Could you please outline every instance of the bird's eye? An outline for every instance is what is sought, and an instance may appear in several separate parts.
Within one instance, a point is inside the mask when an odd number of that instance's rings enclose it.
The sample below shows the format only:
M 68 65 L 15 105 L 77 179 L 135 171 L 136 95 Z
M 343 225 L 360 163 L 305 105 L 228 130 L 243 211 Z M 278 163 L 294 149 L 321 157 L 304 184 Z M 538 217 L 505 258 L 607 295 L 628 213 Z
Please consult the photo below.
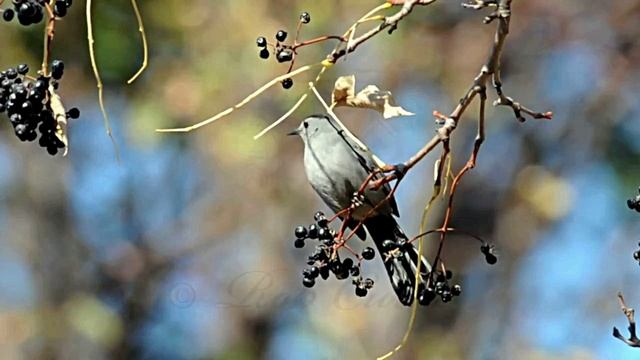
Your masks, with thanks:
M 303 124 L 304 128 L 308 128 L 309 125 L 308 122 L 303 122 Z

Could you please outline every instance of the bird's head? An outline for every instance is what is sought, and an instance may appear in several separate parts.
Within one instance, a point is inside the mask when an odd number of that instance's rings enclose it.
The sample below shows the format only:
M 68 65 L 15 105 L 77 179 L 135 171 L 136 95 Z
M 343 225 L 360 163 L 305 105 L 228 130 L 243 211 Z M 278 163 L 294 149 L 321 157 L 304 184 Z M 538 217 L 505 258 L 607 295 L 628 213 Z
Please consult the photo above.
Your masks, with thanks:
M 321 135 L 335 133 L 341 130 L 339 127 L 330 117 L 325 114 L 317 114 L 315 115 L 311 115 L 304 119 L 296 129 L 288 133 L 287 135 L 299 135 L 305 143 L 311 138 Z

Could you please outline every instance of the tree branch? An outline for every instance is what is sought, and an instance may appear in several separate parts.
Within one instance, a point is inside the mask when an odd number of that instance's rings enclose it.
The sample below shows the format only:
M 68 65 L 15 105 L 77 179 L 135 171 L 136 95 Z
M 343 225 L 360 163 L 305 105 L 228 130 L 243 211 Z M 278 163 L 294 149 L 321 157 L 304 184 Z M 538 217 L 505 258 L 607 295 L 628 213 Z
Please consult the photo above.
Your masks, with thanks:
M 618 339 L 622 341 L 631 347 L 640 347 L 640 340 L 637 336 L 636 331 L 636 327 L 634 315 L 635 312 L 634 309 L 627 306 L 624 299 L 623 294 L 619 291 L 618 297 L 621 308 L 622 311 L 627 318 L 629 324 L 628 329 L 630 335 L 629 338 L 625 338 L 616 327 L 613 327 L 613 336 Z

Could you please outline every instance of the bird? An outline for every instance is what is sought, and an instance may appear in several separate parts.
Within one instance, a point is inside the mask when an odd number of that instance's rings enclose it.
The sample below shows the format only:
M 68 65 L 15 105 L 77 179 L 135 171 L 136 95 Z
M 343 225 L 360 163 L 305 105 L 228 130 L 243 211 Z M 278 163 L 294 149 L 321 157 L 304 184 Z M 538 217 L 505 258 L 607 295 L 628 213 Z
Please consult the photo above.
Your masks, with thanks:
M 427 287 L 427 281 L 431 268 L 427 260 L 421 256 L 402 230 L 395 218 L 399 213 L 397 205 L 393 196 L 388 197 L 391 190 L 390 184 L 386 184 L 376 190 L 367 188 L 358 199 L 354 196 L 373 171 L 378 167 L 372 152 L 362 146 L 347 134 L 338 122 L 325 114 L 307 116 L 295 130 L 287 134 L 300 136 L 304 144 L 304 167 L 307 178 L 311 186 L 328 207 L 335 213 L 347 208 L 356 200 L 356 206 L 348 217 L 346 225 L 352 228 L 361 221 L 364 225 L 382 258 L 393 289 L 402 305 L 410 306 L 413 302 L 418 261 L 421 261 L 418 292 L 424 292 Z M 360 232 L 358 236 L 364 239 L 366 233 Z M 377 174 L 373 179 L 378 179 L 383 175 Z

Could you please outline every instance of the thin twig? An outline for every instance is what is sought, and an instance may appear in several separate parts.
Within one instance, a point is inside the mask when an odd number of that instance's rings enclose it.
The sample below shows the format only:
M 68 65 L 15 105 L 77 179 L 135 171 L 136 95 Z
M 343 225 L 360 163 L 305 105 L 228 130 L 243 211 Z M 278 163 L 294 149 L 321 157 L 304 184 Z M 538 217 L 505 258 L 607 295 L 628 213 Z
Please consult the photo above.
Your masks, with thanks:
M 406 17 L 411 11 L 415 5 L 429 5 L 437 0 L 413 0 L 404 4 L 401 10 L 397 13 L 389 17 L 382 17 L 383 23 L 377 27 L 357 38 L 353 38 L 357 25 L 365 21 L 370 21 L 372 16 L 378 12 L 398 4 L 398 3 L 391 1 L 386 2 L 369 11 L 352 25 L 349 28 L 342 37 L 336 36 L 328 36 L 315 39 L 297 45 L 297 47 L 331 39 L 338 39 L 339 43 L 333 51 L 320 63 L 324 67 L 316 79 L 317 81 L 326 68 L 330 67 L 340 58 L 353 51 L 361 44 L 388 27 L 395 27 L 399 21 Z M 157 132 L 189 132 L 211 123 L 230 114 L 237 109 L 245 105 L 264 92 L 264 91 L 278 82 L 306 71 L 313 65 L 308 65 L 291 72 L 291 66 L 287 74 L 282 75 L 275 78 L 259 89 L 255 91 L 238 104 L 223 111 L 203 121 L 187 127 L 163 129 L 156 129 Z M 347 46 L 340 50 L 341 45 L 347 41 Z
M 132 7 L 135 14 L 138 25 L 138 30 L 140 33 L 143 49 L 143 61 L 140 68 L 127 82 L 127 84 L 133 83 L 144 71 L 148 65 L 148 46 L 142 17 L 136 0 L 131 0 Z
M 307 93 L 304 93 L 299 99 L 293 106 L 293 107 L 277 120 L 268 126 L 253 137 L 254 141 L 258 139 L 285 120 L 305 101 L 308 95 Z
M 242 107 L 271 87 L 284 79 L 296 76 L 307 71 L 321 64 L 316 64 L 314 65 L 308 65 L 300 68 L 290 73 L 279 76 L 273 79 L 246 97 L 236 105 L 232 106 L 208 119 L 187 127 L 176 128 L 156 129 L 156 132 L 189 132 L 214 122 L 223 117 Z
M 49 4 L 45 2 L 44 5 L 47 15 L 47 21 L 44 30 L 43 58 L 41 68 L 42 75 L 47 76 L 48 74 L 48 65 L 50 61 L 51 48 L 51 44 L 53 40 L 55 32 L 55 24 L 56 18 L 52 8 L 55 4 L 55 0 L 54 0 Z
M 92 18 L 91 12 L 92 0 L 87 0 L 86 5 L 87 38 L 88 40 L 89 54 L 92 68 L 96 82 L 96 85 L 98 89 L 98 95 L 99 105 L 103 116 L 104 124 L 107 134 L 111 140 L 116 153 L 116 157 L 119 162 L 119 152 L 117 144 L 113 136 L 108 115 L 105 106 L 104 102 L 103 85 L 96 61 L 94 45 Z

